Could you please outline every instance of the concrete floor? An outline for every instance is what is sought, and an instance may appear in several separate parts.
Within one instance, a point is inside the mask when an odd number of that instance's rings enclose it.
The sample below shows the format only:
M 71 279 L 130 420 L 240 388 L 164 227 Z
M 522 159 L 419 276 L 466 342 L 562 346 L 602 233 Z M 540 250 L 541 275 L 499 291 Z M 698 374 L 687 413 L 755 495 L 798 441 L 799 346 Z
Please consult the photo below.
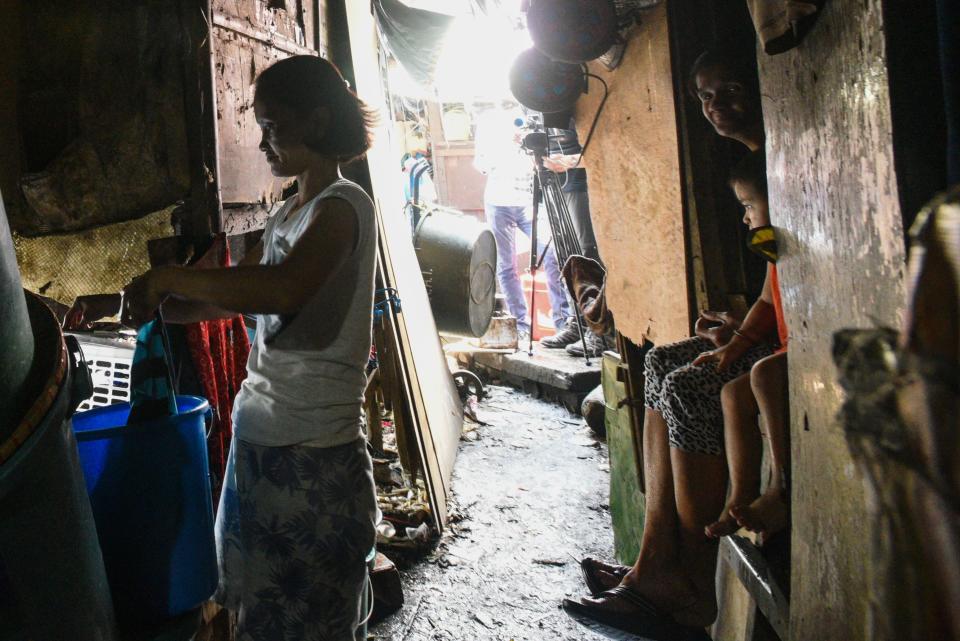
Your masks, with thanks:
M 491 425 L 477 427 L 477 441 L 462 440 L 455 471 L 453 521 L 434 553 L 402 571 L 405 599 L 405 607 L 370 631 L 370 638 L 387 641 L 465 640 L 470 639 L 591 641 L 606 638 L 580 626 L 559 609 L 561 598 L 585 592 L 576 560 L 586 555 L 610 559 L 613 543 L 607 500 L 609 477 L 606 445 L 594 439 L 581 419 L 557 405 L 535 399 L 509 388 L 490 386 L 490 396 L 480 404 L 480 418 Z

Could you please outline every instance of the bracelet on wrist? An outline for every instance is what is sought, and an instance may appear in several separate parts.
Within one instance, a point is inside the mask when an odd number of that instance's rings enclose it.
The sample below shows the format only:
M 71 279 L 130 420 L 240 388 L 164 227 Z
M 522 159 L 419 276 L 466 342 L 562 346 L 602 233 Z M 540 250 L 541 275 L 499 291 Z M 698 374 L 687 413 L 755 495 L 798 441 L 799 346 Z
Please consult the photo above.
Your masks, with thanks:
M 734 336 L 736 336 L 742 339 L 748 343 L 752 345 L 758 344 L 758 341 L 749 336 L 737 329 L 733 331 Z

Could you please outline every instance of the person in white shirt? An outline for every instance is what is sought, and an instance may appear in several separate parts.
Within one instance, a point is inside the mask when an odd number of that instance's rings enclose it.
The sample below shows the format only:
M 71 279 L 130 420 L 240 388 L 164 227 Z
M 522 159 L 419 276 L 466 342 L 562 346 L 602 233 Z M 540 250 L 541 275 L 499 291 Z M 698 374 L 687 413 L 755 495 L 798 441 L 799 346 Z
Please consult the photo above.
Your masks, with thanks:
M 374 205 L 361 187 L 340 177 L 339 164 L 362 156 L 369 147 L 372 114 L 348 87 L 334 64 L 316 56 L 293 56 L 268 67 L 257 79 L 254 112 L 262 133 L 260 148 L 275 177 L 296 176 L 298 190 L 268 222 L 262 240 L 237 266 L 209 269 L 170 266 L 152 269 L 125 287 L 121 317 L 125 325 L 140 326 L 161 306 L 168 322 L 189 323 L 243 313 L 257 315 L 257 332 L 247 364 L 247 376 L 233 406 L 234 433 L 216 523 L 220 585 L 213 598 L 237 614 L 237 641 L 275 641 L 279 639 L 353 639 L 360 620 L 360 603 L 367 576 L 366 558 L 373 547 L 379 515 L 370 458 L 363 433 L 363 400 L 372 329 L 377 232 Z M 71 319 L 78 326 L 96 316 L 90 301 L 77 301 Z
M 484 204 L 487 221 L 494 233 L 497 249 L 497 277 L 511 314 L 518 319 L 518 328 L 523 334 L 530 331 L 530 319 L 517 268 L 515 230 L 519 229 L 532 238 L 532 187 L 533 165 L 530 157 L 524 152 L 519 143 L 519 128 L 515 121 L 523 118 L 522 112 L 515 106 L 502 105 L 483 114 L 477 126 L 475 167 L 488 177 L 484 192 Z M 545 239 L 538 238 L 537 256 L 544 255 L 542 268 L 546 271 L 553 323 L 558 330 L 564 328 L 571 313 L 554 250 L 550 247 L 544 256 Z

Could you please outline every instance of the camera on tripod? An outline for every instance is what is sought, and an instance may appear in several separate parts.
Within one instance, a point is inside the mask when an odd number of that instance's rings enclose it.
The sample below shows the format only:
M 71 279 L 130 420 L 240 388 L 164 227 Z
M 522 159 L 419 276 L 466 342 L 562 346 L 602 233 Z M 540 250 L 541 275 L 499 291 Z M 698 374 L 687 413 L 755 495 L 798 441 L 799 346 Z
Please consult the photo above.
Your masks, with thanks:
M 544 156 L 548 155 L 549 139 L 546 131 L 533 131 L 523 136 L 521 144 L 522 148 L 528 153 L 537 156 Z
M 543 116 L 539 112 L 526 112 L 524 118 L 519 118 L 515 119 L 514 124 L 521 132 L 525 132 L 521 139 L 521 147 L 529 154 L 537 156 L 544 156 L 548 154 L 549 139 L 543 123 Z

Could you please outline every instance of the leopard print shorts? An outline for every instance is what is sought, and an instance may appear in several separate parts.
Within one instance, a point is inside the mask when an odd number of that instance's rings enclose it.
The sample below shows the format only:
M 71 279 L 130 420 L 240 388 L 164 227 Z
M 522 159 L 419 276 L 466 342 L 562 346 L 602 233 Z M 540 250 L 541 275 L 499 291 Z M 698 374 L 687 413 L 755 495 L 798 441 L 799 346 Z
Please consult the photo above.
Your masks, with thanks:
M 723 454 L 723 418 L 720 395 L 722 387 L 728 382 L 748 372 L 758 360 L 773 353 L 773 348 L 768 345 L 754 346 L 724 373 L 718 372 L 714 363 L 698 366 L 690 364 L 700 354 L 715 348 L 710 341 L 696 337 L 675 343 L 652 348 L 645 356 L 645 405 L 661 414 L 667 423 L 670 445 L 684 451 L 718 456 Z

